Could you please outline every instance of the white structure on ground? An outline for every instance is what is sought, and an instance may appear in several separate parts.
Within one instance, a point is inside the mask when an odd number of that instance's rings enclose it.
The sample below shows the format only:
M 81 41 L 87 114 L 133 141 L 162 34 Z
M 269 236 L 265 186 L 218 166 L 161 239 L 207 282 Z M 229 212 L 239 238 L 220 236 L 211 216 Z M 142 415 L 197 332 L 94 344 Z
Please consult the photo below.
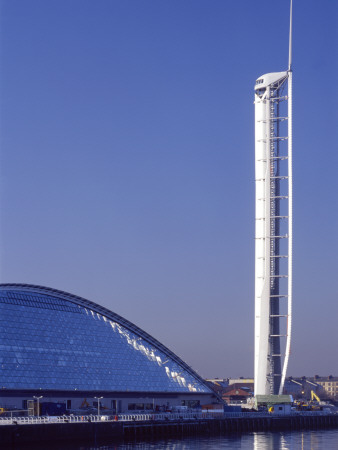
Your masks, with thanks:
M 282 394 L 290 350 L 292 308 L 292 77 L 291 64 L 292 0 L 291 0 L 290 19 L 289 65 L 288 71 L 266 74 L 256 79 L 255 92 L 255 172 L 256 194 L 255 259 L 255 395 Z

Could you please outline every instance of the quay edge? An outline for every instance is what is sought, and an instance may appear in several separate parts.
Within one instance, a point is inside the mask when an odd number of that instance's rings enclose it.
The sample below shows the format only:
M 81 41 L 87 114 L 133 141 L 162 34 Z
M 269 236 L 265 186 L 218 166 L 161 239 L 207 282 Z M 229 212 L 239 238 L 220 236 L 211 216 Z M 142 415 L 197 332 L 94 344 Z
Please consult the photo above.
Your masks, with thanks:
M 169 436 L 173 437 L 214 434 L 241 433 L 260 431 L 299 430 L 303 429 L 332 428 L 338 427 L 338 415 L 299 415 L 275 417 L 270 416 L 250 417 L 237 417 L 217 419 L 206 419 L 163 421 L 146 421 L 124 422 L 108 421 L 98 422 L 62 423 L 27 424 L 0 425 L 0 442 L 4 445 L 15 445 L 44 442 L 69 442 L 73 441 L 91 443 L 108 442 L 112 443 L 121 440 L 131 440 L 161 439 Z

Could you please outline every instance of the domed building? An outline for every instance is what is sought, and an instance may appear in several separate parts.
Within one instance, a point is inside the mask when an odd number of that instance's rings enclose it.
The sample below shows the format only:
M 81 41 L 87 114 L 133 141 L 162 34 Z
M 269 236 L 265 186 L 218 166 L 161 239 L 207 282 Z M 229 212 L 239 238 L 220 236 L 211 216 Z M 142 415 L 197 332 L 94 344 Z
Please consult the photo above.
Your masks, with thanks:
M 74 295 L 46 287 L 18 284 L 0 284 L 0 407 L 26 409 L 27 403 L 35 397 L 41 397 L 40 402 L 48 404 L 61 403 L 69 410 L 94 407 L 100 400 L 100 405 L 113 413 L 180 406 L 195 407 L 216 401 L 215 395 L 201 377 L 175 354 L 147 333 L 122 317 L 97 304 Z

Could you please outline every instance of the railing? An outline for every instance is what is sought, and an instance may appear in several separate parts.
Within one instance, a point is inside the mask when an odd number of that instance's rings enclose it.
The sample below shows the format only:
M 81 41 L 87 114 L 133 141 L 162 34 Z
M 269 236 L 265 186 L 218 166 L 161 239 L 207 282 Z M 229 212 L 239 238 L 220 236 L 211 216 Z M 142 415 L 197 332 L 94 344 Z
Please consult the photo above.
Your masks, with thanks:
M 118 420 L 121 421 L 168 421 L 187 420 L 207 419 L 216 418 L 224 418 L 224 413 L 214 412 L 211 411 L 207 412 L 201 412 L 199 411 L 195 413 L 165 413 L 143 414 L 118 414 Z
M 318 411 L 292 411 L 291 414 L 284 414 L 261 412 L 227 412 L 223 413 L 210 411 L 206 412 L 198 412 L 192 413 L 167 413 L 139 414 L 97 415 L 42 416 L 12 417 L 0 417 L 0 425 L 26 425 L 37 424 L 60 423 L 103 422 L 145 422 L 191 420 L 212 419 L 248 418 L 271 417 L 310 416 L 319 416 L 337 414 L 336 412 Z
M 18 424 L 22 425 L 52 423 L 70 423 L 93 422 L 100 422 L 104 421 L 117 422 L 134 422 L 157 421 L 167 421 L 190 420 L 222 418 L 226 416 L 222 413 L 209 411 L 210 412 L 182 413 L 164 413 L 142 414 L 137 413 L 133 414 L 103 415 L 89 415 L 39 416 L 41 417 L 34 416 L 5 418 L 7 417 L 0 418 L 0 426 L 4 425 Z

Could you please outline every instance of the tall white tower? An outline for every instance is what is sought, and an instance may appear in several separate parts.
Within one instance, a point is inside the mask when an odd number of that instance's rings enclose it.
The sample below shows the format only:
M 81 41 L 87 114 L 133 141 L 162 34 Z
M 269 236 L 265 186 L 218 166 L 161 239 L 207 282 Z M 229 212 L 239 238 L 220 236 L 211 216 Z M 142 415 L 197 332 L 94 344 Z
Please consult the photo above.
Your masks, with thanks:
M 292 4 L 291 0 L 290 16 L 289 65 L 288 71 L 267 74 L 257 78 L 255 86 L 255 173 L 256 195 L 255 255 L 255 395 L 273 395 L 282 394 L 290 350 L 292 311 L 292 73 L 291 68 Z

